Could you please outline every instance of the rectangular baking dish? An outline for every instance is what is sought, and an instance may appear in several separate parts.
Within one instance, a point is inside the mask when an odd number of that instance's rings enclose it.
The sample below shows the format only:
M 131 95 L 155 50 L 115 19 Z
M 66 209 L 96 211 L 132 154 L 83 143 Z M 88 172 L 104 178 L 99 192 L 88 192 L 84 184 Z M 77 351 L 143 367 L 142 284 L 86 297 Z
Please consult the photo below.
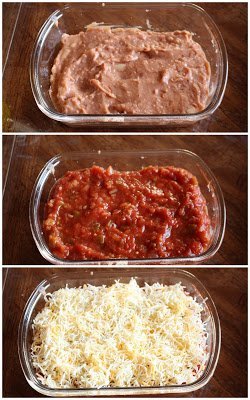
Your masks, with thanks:
M 175 126 L 192 124 L 212 115 L 221 103 L 227 82 L 228 67 L 227 54 L 224 42 L 219 30 L 209 15 L 200 7 L 191 3 L 168 3 L 120 4 L 104 3 L 88 4 L 80 3 L 78 4 L 69 4 L 56 10 L 47 20 L 41 28 L 34 45 L 30 66 L 30 78 L 33 94 L 36 102 L 41 111 L 50 118 L 71 126 L 102 125 L 163 125 Z M 64 115 L 56 111 L 51 101 L 49 94 L 51 67 L 60 48 L 61 37 L 63 33 L 76 34 L 85 29 L 85 27 L 93 22 L 122 27 L 140 27 L 144 30 L 150 29 L 156 31 L 190 30 L 195 34 L 194 38 L 202 46 L 211 65 L 211 72 L 210 95 L 206 109 L 198 113 L 186 115 L 77 115 Z
M 220 324 L 216 308 L 209 294 L 203 285 L 195 276 L 188 272 L 180 269 L 146 269 L 134 270 L 122 268 L 103 270 L 95 269 L 91 271 L 88 269 L 79 268 L 73 271 L 57 270 L 53 277 L 48 279 L 44 279 L 36 288 L 31 295 L 25 307 L 19 327 L 19 335 L 18 339 L 19 357 L 24 374 L 31 387 L 41 394 L 54 397 L 99 396 L 142 395 L 151 395 L 177 393 L 182 394 L 199 389 L 209 382 L 215 370 L 219 356 L 221 339 Z M 37 313 L 42 309 L 45 303 L 44 298 L 44 293 L 50 293 L 68 285 L 70 287 L 78 287 L 86 283 L 93 285 L 110 285 L 119 278 L 122 283 L 128 283 L 131 277 L 136 277 L 139 285 L 142 286 L 146 281 L 149 285 L 157 282 L 168 285 L 181 282 L 187 289 L 191 296 L 196 298 L 199 303 L 203 303 L 204 307 L 202 314 L 203 321 L 207 321 L 207 329 L 208 335 L 207 346 L 209 355 L 206 368 L 203 374 L 196 382 L 186 385 L 179 385 L 160 387 L 128 387 L 92 389 L 50 389 L 40 383 L 37 379 L 31 360 L 30 353 L 30 349 L 32 341 L 32 322 Z
M 75 152 L 60 154 L 48 161 L 41 171 L 34 186 L 31 197 L 29 214 L 32 233 L 38 249 L 43 257 L 49 262 L 53 264 L 68 265 L 101 265 L 125 263 L 130 265 L 151 264 L 165 264 L 169 265 L 178 264 L 199 264 L 206 261 L 216 253 L 222 242 L 224 234 L 226 217 L 226 213 L 223 196 L 219 185 L 213 174 L 205 163 L 195 154 L 186 150 L 174 149 L 174 150 L 135 152 L 109 152 L 93 153 Z M 186 258 L 170 258 L 118 260 L 113 259 L 97 261 L 74 261 L 58 259 L 50 251 L 45 241 L 42 230 L 42 224 L 44 213 L 44 208 L 52 188 L 58 179 L 62 177 L 67 171 L 88 168 L 95 164 L 106 169 L 110 164 L 114 169 L 123 170 L 137 170 L 149 165 L 160 166 L 167 166 L 171 165 L 177 167 L 185 168 L 197 177 L 202 193 L 207 202 L 208 211 L 212 224 L 212 239 L 209 247 L 202 255 Z

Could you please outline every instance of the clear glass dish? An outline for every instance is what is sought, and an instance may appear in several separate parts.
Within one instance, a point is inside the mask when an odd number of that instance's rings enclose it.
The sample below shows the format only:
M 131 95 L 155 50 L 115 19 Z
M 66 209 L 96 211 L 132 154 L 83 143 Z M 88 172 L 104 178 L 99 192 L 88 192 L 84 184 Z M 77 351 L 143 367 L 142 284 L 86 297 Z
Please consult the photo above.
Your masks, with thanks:
M 97 269 L 93 270 L 93 275 L 91 275 L 89 270 L 78 268 L 77 271 L 73 271 L 57 270 L 56 275 L 51 278 L 43 280 L 36 288 L 31 295 L 25 307 L 19 327 L 18 343 L 19 357 L 24 374 L 30 386 L 38 392 L 44 395 L 55 397 L 98 396 L 141 395 L 148 395 L 178 393 L 182 394 L 199 389 L 208 383 L 214 373 L 219 358 L 221 339 L 220 323 L 217 311 L 212 299 L 203 285 L 195 276 L 188 272 L 180 269 L 143 269 L 137 270 L 120 268 L 107 270 Z M 32 322 L 37 313 L 44 307 L 44 294 L 47 292 L 53 292 L 68 284 L 69 287 L 78 287 L 85 283 L 89 283 L 93 285 L 110 285 L 119 278 L 122 283 L 128 283 L 131 277 L 136 277 L 139 285 L 142 286 L 146 282 L 150 284 L 157 282 L 168 285 L 181 282 L 185 286 L 192 297 L 196 297 L 196 301 L 204 304 L 204 309 L 202 313 L 202 320 L 207 322 L 207 329 L 208 335 L 207 346 L 209 355 L 206 367 L 201 377 L 195 382 L 191 384 L 177 385 L 161 387 L 127 387 L 92 389 L 51 389 L 41 384 L 38 380 L 31 360 L 30 351 L 32 340 Z
M 200 264 L 213 256 L 218 250 L 222 242 L 224 234 L 226 218 L 226 211 L 222 192 L 216 179 L 206 164 L 195 154 L 186 150 L 176 150 L 136 152 L 108 152 L 94 153 L 74 152 L 61 154 L 54 157 L 46 163 L 39 175 L 34 186 L 31 197 L 29 213 L 31 230 L 38 249 L 43 257 L 52 264 L 69 265 L 101 265 L 125 263 L 132 265 L 144 264 L 165 264 L 169 265 L 178 264 Z M 208 212 L 210 216 L 212 228 L 212 238 L 208 249 L 202 255 L 186 258 L 128 259 L 121 260 L 115 259 L 96 261 L 77 261 L 63 260 L 56 257 L 51 253 L 46 243 L 42 230 L 42 223 L 44 215 L 44 208 L 52 188 L 58 179 L 62 177 L 67 171 L 88 168 L 94 164 L 107 168 L 110 164 L 114 169 L 123 170 L 137 170 L 150 165 L 166 166 L 171 165 L 177 167 L 185 168 L 197 177 L 202 193 L 207 202 Z
M 30 66 L 30 78 L 33 95 L 38 106 L 43 113 L 52 119 L 71 126 L 102 125 L 146 125 L 150 124 L 175 126 L 192 124 L 206 118 L 215 112 L 222 100 L 227 82 L 228 65 L 226 48 L 221 33 L 209 15 L 199 6 L 189 3 L 172 3 L 120 4 L 105 3 L 91 4 L 80 3 L 67 5 L 54 12 L 46 21 L 38 34 L 33 50 Z M 140 27 L 145 30 L 149 29 L 157 31 L 191 30 L 195 35 L 195 39 L 204 49 L 211 66 L 211 73 L 210 94 L 206 109 L 198 113 L 185 115 L 65 115 L 57 112 L 50 99 L 49 92 L 51 70 L 55 57 L 59 50 L 62 33 L 77 34 L 92 22 L 101 23 L 105 25 L 128 27 Z

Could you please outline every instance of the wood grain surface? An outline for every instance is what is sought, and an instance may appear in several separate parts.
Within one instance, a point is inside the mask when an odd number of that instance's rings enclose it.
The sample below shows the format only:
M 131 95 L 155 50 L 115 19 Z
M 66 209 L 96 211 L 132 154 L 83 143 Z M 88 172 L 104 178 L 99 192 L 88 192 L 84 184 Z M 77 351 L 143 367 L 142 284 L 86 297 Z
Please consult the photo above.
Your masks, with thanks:
M 8 170 L 12 156 L 12 152 L 14 147 L 15 140 L 15 136 L 13 135 L 8 135 L 10 136 L 5 136 L 4 142 L 3 153 L 3 161 L 4 159 L 3 168 L 3 173 L 2 177 L 3 187 L 3 192 L 5 187 L 7 174 L 8 174 Z
M 65 3 L 3 3 L 3 57 L 5 69 L 3 79 L 3 132 L 70 132 L 74 130 L 88 132 L 96 131 L 100 132 L 123 131 L 168 131 L 168 127 L 147 126 L 137 127 L 120 127 L 114 128 L 102 126 L 98 128 L 91 126 L 79 129 L 67 127 L 60 123 L 51 120 L 43 114 L 36 105 L 32 94 L 29 79 L 29 65 L 33 44 L 40 28 L 49 15 Z M 199 3 L 209 14 L 218 26 L 222 34 L 227 48 L 229 61 L 229 78 L 224 98 L 221 105 L 213 116 L 192 126 L 179 128 L 169 128 L 174 132 L 247 132 L 247 3 Z
M 183 397 L 247 397 L 247 268 L 192 268 L 187 269 L 192 273 L 205 285 L 216 305 L 220 320 L 222 335 L 222 345 L 218 364 L 213 377 L 208 384 L 199 390 L 182 396 Z M 18 325 L 25 305 L 31 293 L 40 282 L 45 278 L 51 277 L 57 270 L 53 268 L 9 268 L 6 276 L 3 295 L 3 397 L 35 397 L 39 395 L 28 385 L 22 372 L 18 357 L 17 344 Z M 167 269 L 131 271 L 124 269 L 121 273 L 123 277 L 139 273 L 146 277 L 156 273 L 158 280 L 167 273 Z M 94 276 L 103 277 L 112 276 L 112 270 L 102 269 L 94 269 Z M 81 276 L 89 276 L 91 270 L 86 270 L 86 275 L 81 270 Z
M 190 150 L 198 154 L 207 164 L 215 174 L 224 194 L 227 211 L 227 222 L 224 240 L 220 249 L 213 258 L 206 262 L 212 264 L 247 264 L 247 136 L 236 135 L 221 136 L 199 135 L 195 136 L 181 135 L 166 136 L 157 135 L 153 136 L 129 135 L 120 136 L 98 135 L 92 136 L 86 135 L 16 135 L 11 161 L 7 158 L 3 160 L 4 170 L 6 170 L 6 164 L 9 163 L 8 173 L 3 200 L 3 263 L 13 265 L 22 264 L 26 265 L 43 264 L 47 263 L 40 254 L 37 249 L 31 233 L 29 222 L 29 202 L 33 186 L 40 171 L 48 160 L 57 154 L 68 151 L 94 152 L 112 150 L 136 150 L 140 151 L 147 150 L 160 150 L 178 148 Z M 7 142 L 7 135 L 4 135 L 3 142 L 4 150 Z
M 15 25 L 18 21 L 19 15 L 21 8 L 21 3 L 14 2 L 12 3 L 5 3 L 4 6 L 3 30 L 3 36 L 4 38 L 3 43 L 3 47 L 2 52 L 3 70 L 5 69 L 6 61 L 8 60 L 8 56 L 11 49 L 12 42 L 15 32 L 16 29 Z

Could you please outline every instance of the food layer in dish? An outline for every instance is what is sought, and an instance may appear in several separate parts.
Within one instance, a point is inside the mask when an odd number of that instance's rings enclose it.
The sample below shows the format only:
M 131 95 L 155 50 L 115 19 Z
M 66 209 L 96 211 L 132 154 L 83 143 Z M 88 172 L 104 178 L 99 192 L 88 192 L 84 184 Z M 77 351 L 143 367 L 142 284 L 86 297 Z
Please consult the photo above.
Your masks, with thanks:
M 51 83 L 50 94 L 56 109 L 63 114 L 187 114 L 197 113 L 206 108 L 209 95 L 210 72 L 210 65 L 202 48 L 194 39 L 192 33 L 187 31 L 161 32 L 145 31 L 135 28 L 115 28 L 92 25 L 85 31 L 75 35 L 62 34 L 62 47 L 54 62 L 50 79 Z
M 188 257 L 200 255 L 208 248 L 210 242 L 212 229 L 205 199 L 202 194 L 197 179 L 186 170 L 170 166 L 166 167 L 150 166 L 137 171 L 116 171 L 111 166 L 106 169 L 96 166 L 81 170 L 69 171 L 57 182 L 52 191 L 45 209 L 45 217 L 43 223 L 43 230 L 50 250 L 58 259 L 79 260 L 131 259 Z
M 206 323 L 202 319 L 203 303 L 199 304 L 180 283 L 168 286 L 156 283 L 139 287 L 135 279 L 131 279 L 129 284 L 115 282 L 111 287 L 86 285 L 76 288 L 62 288 L 51 294 L 45 294 L 45 306 L 36 316 L 33 322 L 33 340 L 31 348 L 31 358 L 39 382 L 51 388 L 86 388 L 181 385 L 193 383 L 203 374 L 208 360 Z

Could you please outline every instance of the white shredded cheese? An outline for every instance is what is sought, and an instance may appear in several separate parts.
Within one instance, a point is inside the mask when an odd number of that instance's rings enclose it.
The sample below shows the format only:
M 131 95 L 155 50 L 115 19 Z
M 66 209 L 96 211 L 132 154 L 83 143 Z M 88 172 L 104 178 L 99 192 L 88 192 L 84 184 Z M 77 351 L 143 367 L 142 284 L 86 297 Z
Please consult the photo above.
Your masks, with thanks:
M 156 283 L 151 286 L 145 283 L 144 287 L 139 287 L 135 279 L 131 279 L 128 285 L 116 281 L 111 287 L 86 285 L 78 288 L 65 287 L 45 296 L 45 307 L 36 316 L 33 322 L 33 341 L 31 349 L 32 362 L 37 372 L 37 378 L 45 385 L 51 388 L 87 388 L 145 386 L 160 386 L 193 383 L 204 371 L 208 357 L 206 323 L 202 321 L 201 314 L 204 306 L 186 292 L 181 283 L 169 286 Z

